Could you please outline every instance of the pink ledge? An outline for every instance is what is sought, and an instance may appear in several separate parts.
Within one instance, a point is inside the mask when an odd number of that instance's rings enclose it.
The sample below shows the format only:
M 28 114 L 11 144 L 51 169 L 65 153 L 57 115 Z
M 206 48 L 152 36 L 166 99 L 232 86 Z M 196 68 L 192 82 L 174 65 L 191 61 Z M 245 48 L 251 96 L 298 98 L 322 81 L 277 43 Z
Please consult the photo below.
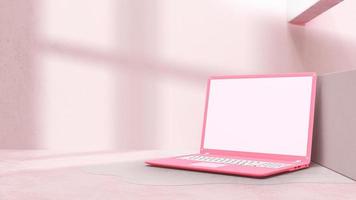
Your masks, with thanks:
M 334 6 L 343 1 L 344 0 L 319 0 L 319 1 L 291 20 L 290 19 L 289 23 L 299 25 L 303 25 L 315 18 Z

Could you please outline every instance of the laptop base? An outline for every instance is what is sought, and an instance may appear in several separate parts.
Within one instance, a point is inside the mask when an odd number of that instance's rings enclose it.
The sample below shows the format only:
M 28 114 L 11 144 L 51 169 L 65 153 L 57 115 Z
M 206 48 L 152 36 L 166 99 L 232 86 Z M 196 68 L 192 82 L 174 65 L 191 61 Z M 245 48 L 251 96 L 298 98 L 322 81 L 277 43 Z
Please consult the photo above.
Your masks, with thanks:
M 181 156 L 173 157 L 158 159 L 150 160 L 146 161 L 146 164 L 157 167 L 180 169 L 196 171 L 201 171 L 206 172 L 223 174 L 244 176 L 257 178 L 261 178 L 283 173 L 288 172 L 294 171 L 305 168 L 309 167 L 309 164 L 305 163 L 298 163 L 278 160 L 264 159 L 265 160 L 257 159 L 260 161 L 285 163 L 289 165 L 288 166 L 277 168 L 260 167 L 248 166 L 244 166 L 233 164 L 226 164 L 211 162 L 182 159 L 182 157 L 193 156 L 191 155 L 185 155 Z M 230 157 L 222 156 L 225 158 L 252 160 L 256 160 L 256 158 L 236 157 Z M 206 154 L 192 154 L 197 155 L 206 156 Z M 213 155 L 216 157 L 222 157 L 221 155 Z M 213 156 L 212 154 L 208 156 Z

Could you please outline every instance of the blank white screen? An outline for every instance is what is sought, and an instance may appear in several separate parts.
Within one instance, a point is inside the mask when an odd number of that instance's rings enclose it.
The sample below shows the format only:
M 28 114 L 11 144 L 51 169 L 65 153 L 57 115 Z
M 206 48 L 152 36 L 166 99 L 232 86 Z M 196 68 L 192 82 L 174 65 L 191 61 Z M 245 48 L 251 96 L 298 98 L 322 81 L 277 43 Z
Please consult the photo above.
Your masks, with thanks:
M 311 101 L 312 85 L 312 77 L 289 77 L 267 78 L 214 79 L 216 80 L 211 80 L 206 123 L 204 144 L 204 148 L 209 149 L 263 153 L 305 156 L 307 152 L 309 117 Z

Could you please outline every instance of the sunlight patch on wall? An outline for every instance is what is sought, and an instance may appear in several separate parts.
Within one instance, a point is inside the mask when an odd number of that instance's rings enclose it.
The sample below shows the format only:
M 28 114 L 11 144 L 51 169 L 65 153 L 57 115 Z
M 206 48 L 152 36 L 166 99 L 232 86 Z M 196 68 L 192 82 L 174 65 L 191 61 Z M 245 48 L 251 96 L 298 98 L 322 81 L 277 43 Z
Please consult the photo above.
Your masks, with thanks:
M 115 47 L 116 41 L 115 42 L 116 34 L 116 16 L 115 12 L 116 8 L 116 1 L 112 0 L 63 0 L 59 1 L 55 0 L 42 0 L 39 7 L 39 17 L 40 23 L 39 38 L 48 41 L 69 43 L 75 45 L 94 48 L 98 50 L 111 50 Z
M 42 93 L 41 98 L 41 122 L 42 146 L 49 149 L 84 150 L 104 150 L 112 148 L 115 142 L 114 117 L 113 115 L 115 95 L 115 78 L 110 70 L 110 66 L 98 63 L 88 62 L 82 60 L 69 58 L 50 54 L 44 54 L 41 58 L 40 66 L 41 84 Z

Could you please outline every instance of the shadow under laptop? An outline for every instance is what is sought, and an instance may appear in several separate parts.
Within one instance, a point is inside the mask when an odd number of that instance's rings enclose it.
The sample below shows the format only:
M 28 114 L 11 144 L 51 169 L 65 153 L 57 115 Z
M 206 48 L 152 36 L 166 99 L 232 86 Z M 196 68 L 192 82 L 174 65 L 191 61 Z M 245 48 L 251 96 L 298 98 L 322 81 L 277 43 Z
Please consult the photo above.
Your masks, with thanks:
M 95 175 L 110 176 L 116 177 L 122 181 L 130 184 L 156 186 L 177 186 L 215 184 L 217 185 L 222 184 L 234 184 L 257 185 L 269 185 L 290 184 L 307 183 L 330 184 L 346 184 L 355 183 L 354 181 L 338 174 L 337 173 L 313 163 L 310 168 L 290 173 L 286 173 L 279 175 L 266 178 L 253 178 L 230 175 L 217 174 L 198 171 L 192 171 L 176 169 L 158 168 L 145 165 L 143 160 L 135 160 L 137 161 L 124 162 L 101 165 L 95 165 L 83 167 L 81 168 L 83 172 Z

